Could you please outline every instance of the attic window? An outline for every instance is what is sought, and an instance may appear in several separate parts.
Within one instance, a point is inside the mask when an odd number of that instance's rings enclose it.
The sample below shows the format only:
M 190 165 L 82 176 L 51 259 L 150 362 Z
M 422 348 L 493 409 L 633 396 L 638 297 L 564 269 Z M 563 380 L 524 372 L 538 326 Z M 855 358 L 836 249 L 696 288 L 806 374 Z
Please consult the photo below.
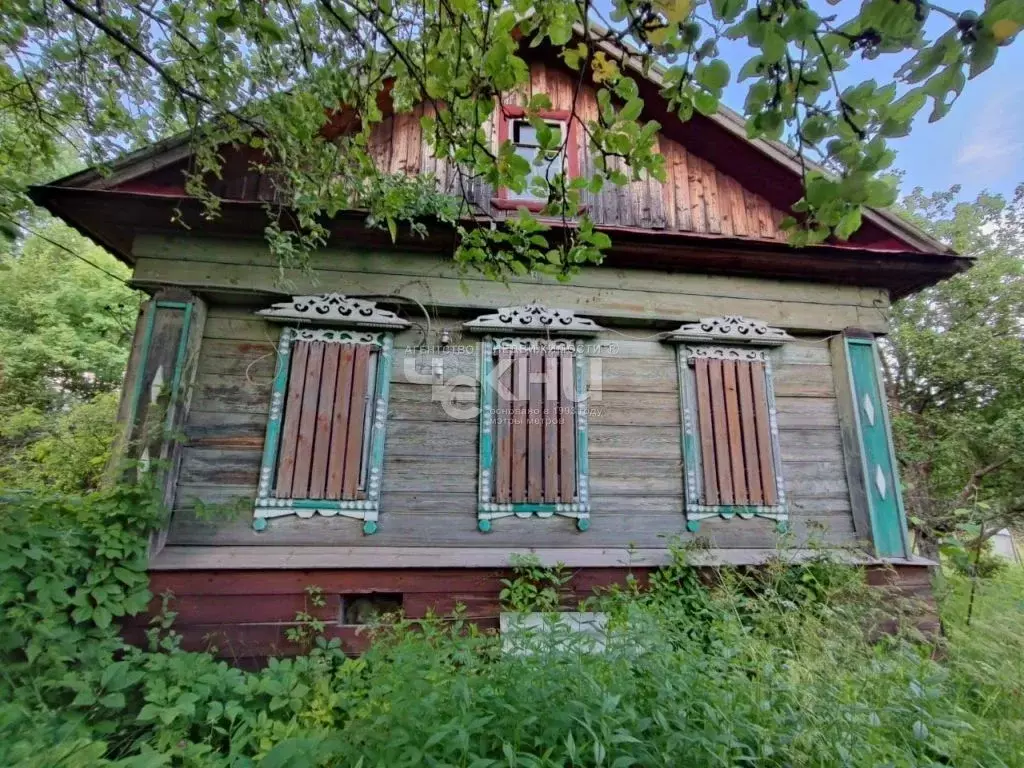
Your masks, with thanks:
M 518 107 L 505 107 L 500 118 L 499 127 L 499 145 L 507 140 L 512 143 L 514 153 L 528 162 L 531 169 L 526 181 L 526 186 L 521 192 L 502 187 L 498 192 L 498 196 L 492 202 L 496 208 L 512 209 L 524 207 L 533 211 L 540 211 L 546 203 L 546 196 L 539 194 L 535 187 L 535 180 L 552 182 L 563 173 L 567 179 L 579 175 L 575 123 L 570 112 L 566 110 L 542 110 L 537 114 L 542 122 L 539 127 L 528 119 L 524 110 Z M 546 143 L 559 149 L 543 149 L 545 128 L 553 132 Z

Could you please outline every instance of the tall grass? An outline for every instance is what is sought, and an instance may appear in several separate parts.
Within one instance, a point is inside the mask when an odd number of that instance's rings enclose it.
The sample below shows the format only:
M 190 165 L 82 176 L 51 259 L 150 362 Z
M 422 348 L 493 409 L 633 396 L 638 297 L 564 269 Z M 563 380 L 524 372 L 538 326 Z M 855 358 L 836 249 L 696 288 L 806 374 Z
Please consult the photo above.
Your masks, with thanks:
M 127 648 L 118 637 L 116 620 L 145 606 L 145 536 L 156 518 L 152 503 L 142 490 L 117 490 L 79 498 L 17 498 L 5 502 L 0 528 L 0 765 L 67 768 L 176 766 L 396 768 L 426 766 L 492 767 L 633 766 L 1024 766 L 1024 574 L 1008 570 L 980 583 L 969 627 L 966 622 L 970 583 L 959 576 L 946 581 L 941 600 L 947 639 L 934 646 L 913 632 L 911 606 L 867 586 L 858 570 L 822 561 L 793 566 L 780 562 L 755 571 L 723 570 L 703 580 L 678 551 L 676 564 L 655 573 L 644 590 L 634 583 L 596 597 L 588 607 L 608 614 L 604 652 L 588 653 L 586 641 L 552 621 L 549 630 L 495 638 L 456 616 L 380 625 L 370 651 L 358 659 L 347 659 L 335 643 L 319 639 L 309 654 L 247 673 L 205 654 L 182 652 L 166 622 L 154 628 L 148 649 Z M 551 590 L 532 590 L 514 580 L 507 591 L 525 611 L 533 594 L 552 608 Z M 879 626 L 906 609 L 903 634 L 880 637 Z M 563 580 L 527 567 L 521 577 L 558 587 Z

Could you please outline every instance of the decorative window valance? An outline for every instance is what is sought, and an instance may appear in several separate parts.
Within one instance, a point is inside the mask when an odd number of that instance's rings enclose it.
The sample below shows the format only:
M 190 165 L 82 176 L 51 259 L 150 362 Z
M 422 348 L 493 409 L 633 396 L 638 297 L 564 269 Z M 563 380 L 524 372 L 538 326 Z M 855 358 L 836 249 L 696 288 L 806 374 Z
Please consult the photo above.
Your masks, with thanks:
M 318 295 L 293 296 L 291 300 L 274 304 L 270 308 L 261 310 L 256 313 L 270 321 L 287 323 L 306 322 L 322 325 L 340 325 L 363 328 L 402 329 L 409 327 L 410 323 L 392 312 L 378 308 L 375 302 L 369 300 L 350 297 L 336 293 Z
M 511 334 L 525 333 L 580 336 L 589 336 L 596 335 L 605 329 L 590 319 L 577 316 L 573 310 L 565 309 L 552 309 L 535 302 L 527 305 L 500 308 L 497 312 L 480 316 L 463 324 L 465 330 L 477 332 L 499 332 Z
M 780 328 L 771 327 L 762 321 L 736 316 L 701 318 L 698 322 L 684 324 L 677 329 L 665 335 L 664 340 L 672 342 L 687 342 L 705 344 L 739 344 L 757 346 L 779 346 L 788 342 L 794 341 L 793 337 Z

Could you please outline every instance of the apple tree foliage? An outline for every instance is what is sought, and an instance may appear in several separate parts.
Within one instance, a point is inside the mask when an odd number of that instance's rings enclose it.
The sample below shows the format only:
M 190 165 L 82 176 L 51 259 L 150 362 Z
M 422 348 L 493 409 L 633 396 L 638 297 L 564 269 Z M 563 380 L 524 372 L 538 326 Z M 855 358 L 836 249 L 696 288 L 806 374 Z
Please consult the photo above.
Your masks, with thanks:
M 1024 385 L 1024 217 L 1024 183 L 1010 200 L 984 193 L 971 203 L 956 203 L 958 188 L 928 196 L 918 189 L 901 201 L 898 209 L 931 234 L 977 260 L 974 268 L 894 304 L 888 354 L 884 357 L 908 516 L 927 552 L 934 554 L 936 544 L 948 536 L 966 533 L 968 538 L 993 534 L 1005 526 L 1024 528 Z
M 581 192 L 664 172 L 655 142 L 658 125 L 647 120 L 636 78 L 655 71 L 662 95 L 680 118 L 715 112 L 725 87 L 735 79 L 749 84 L 744 108 L 749 136 L 788 140 L 806 158 L 828 166 L 831 175 L 805 164 L 805 194 L 787 221 L 797 244 L 849 237 L 860 225 L 861 207 L 891 205 L 895 190 L 879 176 L 894 159 L 886 141 L 908 134 L 916 115 L 942 119 L 970 79 L 984 72 L 1024 26 L 1024 0 L 988 0 L 980 12 L 942 7 L 926 0 L 836 0 L 812 4 L 801 0 L 502 0 L 8 0 L 0 14 L 0 153 L 37 160 L 56 157 L 68 142 L 89 162 L 106 162 L 125 151 L 181 131 L 191 131 L 198 157 L 190 189 L 205 200 L 208 215 L 217 215 L 218 200 L 202 189 L 203 174 L 219 169 L 217 148 L 229 142 L 259 149 L 260 166 L 276 178 L 290 205 L 267 204 L 269 241 L 282 261 L 297 258 L 325 240 L 324 220 L 341 209 L 366 209 L 371 223 L 395 231 L 439 220 L 457 228 L 456 259 L 494 276 L 539 269 L 567 278 L 580 264 L 597 262 L 610 243 L 578 207 Z M 596 86 L 601 113 L 582 127 L 596 161 L 589 178 L 539 180 L 508 143 L 493 147 L 483 130 L 495 103 L 529 81 L 524 48 L 548 44 L 582 84 Z M 429 178 L 385 177 L 375 168 L 366 139 L 382 115 L 379 96 L 386 83 L 396 111 L 405 113 L 424 100 L 438 108 L 421 121 L 434 154 L 458 164 L 460 174 L 519 191 L 531 183 L 548 202 L 547 213 L 578 220 L 562 238 L 547 238 L 544 225 L 526 213 L 494 227 L 468 226 L 466 201 L 438 194 Z M 841 84 L 841 73 L 854 57 L 884 58 L 899 68 L 894 81 Z M 8 217 L 17 207 L 25 180 L 0 161 L 0 204 Z M 749 59 L 733 73 L 721 51 L 745 43 Z M 324 127 L 347 116 L 359 116 L 339 138 Z M 536 112 L 549 103 L 542 93 L 531 98 L 528 113 L 545 134 Z M 550 161 L 560 138 L 546 134 L 547 152 L 538 153 L 538 163 Z

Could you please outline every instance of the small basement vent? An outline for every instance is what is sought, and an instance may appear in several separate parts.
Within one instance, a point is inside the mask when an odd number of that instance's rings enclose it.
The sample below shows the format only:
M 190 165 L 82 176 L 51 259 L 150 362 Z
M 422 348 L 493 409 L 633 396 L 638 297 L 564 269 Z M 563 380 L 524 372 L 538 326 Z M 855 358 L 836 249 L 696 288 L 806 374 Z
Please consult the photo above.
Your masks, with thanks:
M 385 614 L 393 614 L 401 612 L 403 605 L 403 595 L 399 593 L 372 593 L 370 594 L 357 594 L 341 595 L 340 623 L 344 625 L 364 625 L 371 624 Z

